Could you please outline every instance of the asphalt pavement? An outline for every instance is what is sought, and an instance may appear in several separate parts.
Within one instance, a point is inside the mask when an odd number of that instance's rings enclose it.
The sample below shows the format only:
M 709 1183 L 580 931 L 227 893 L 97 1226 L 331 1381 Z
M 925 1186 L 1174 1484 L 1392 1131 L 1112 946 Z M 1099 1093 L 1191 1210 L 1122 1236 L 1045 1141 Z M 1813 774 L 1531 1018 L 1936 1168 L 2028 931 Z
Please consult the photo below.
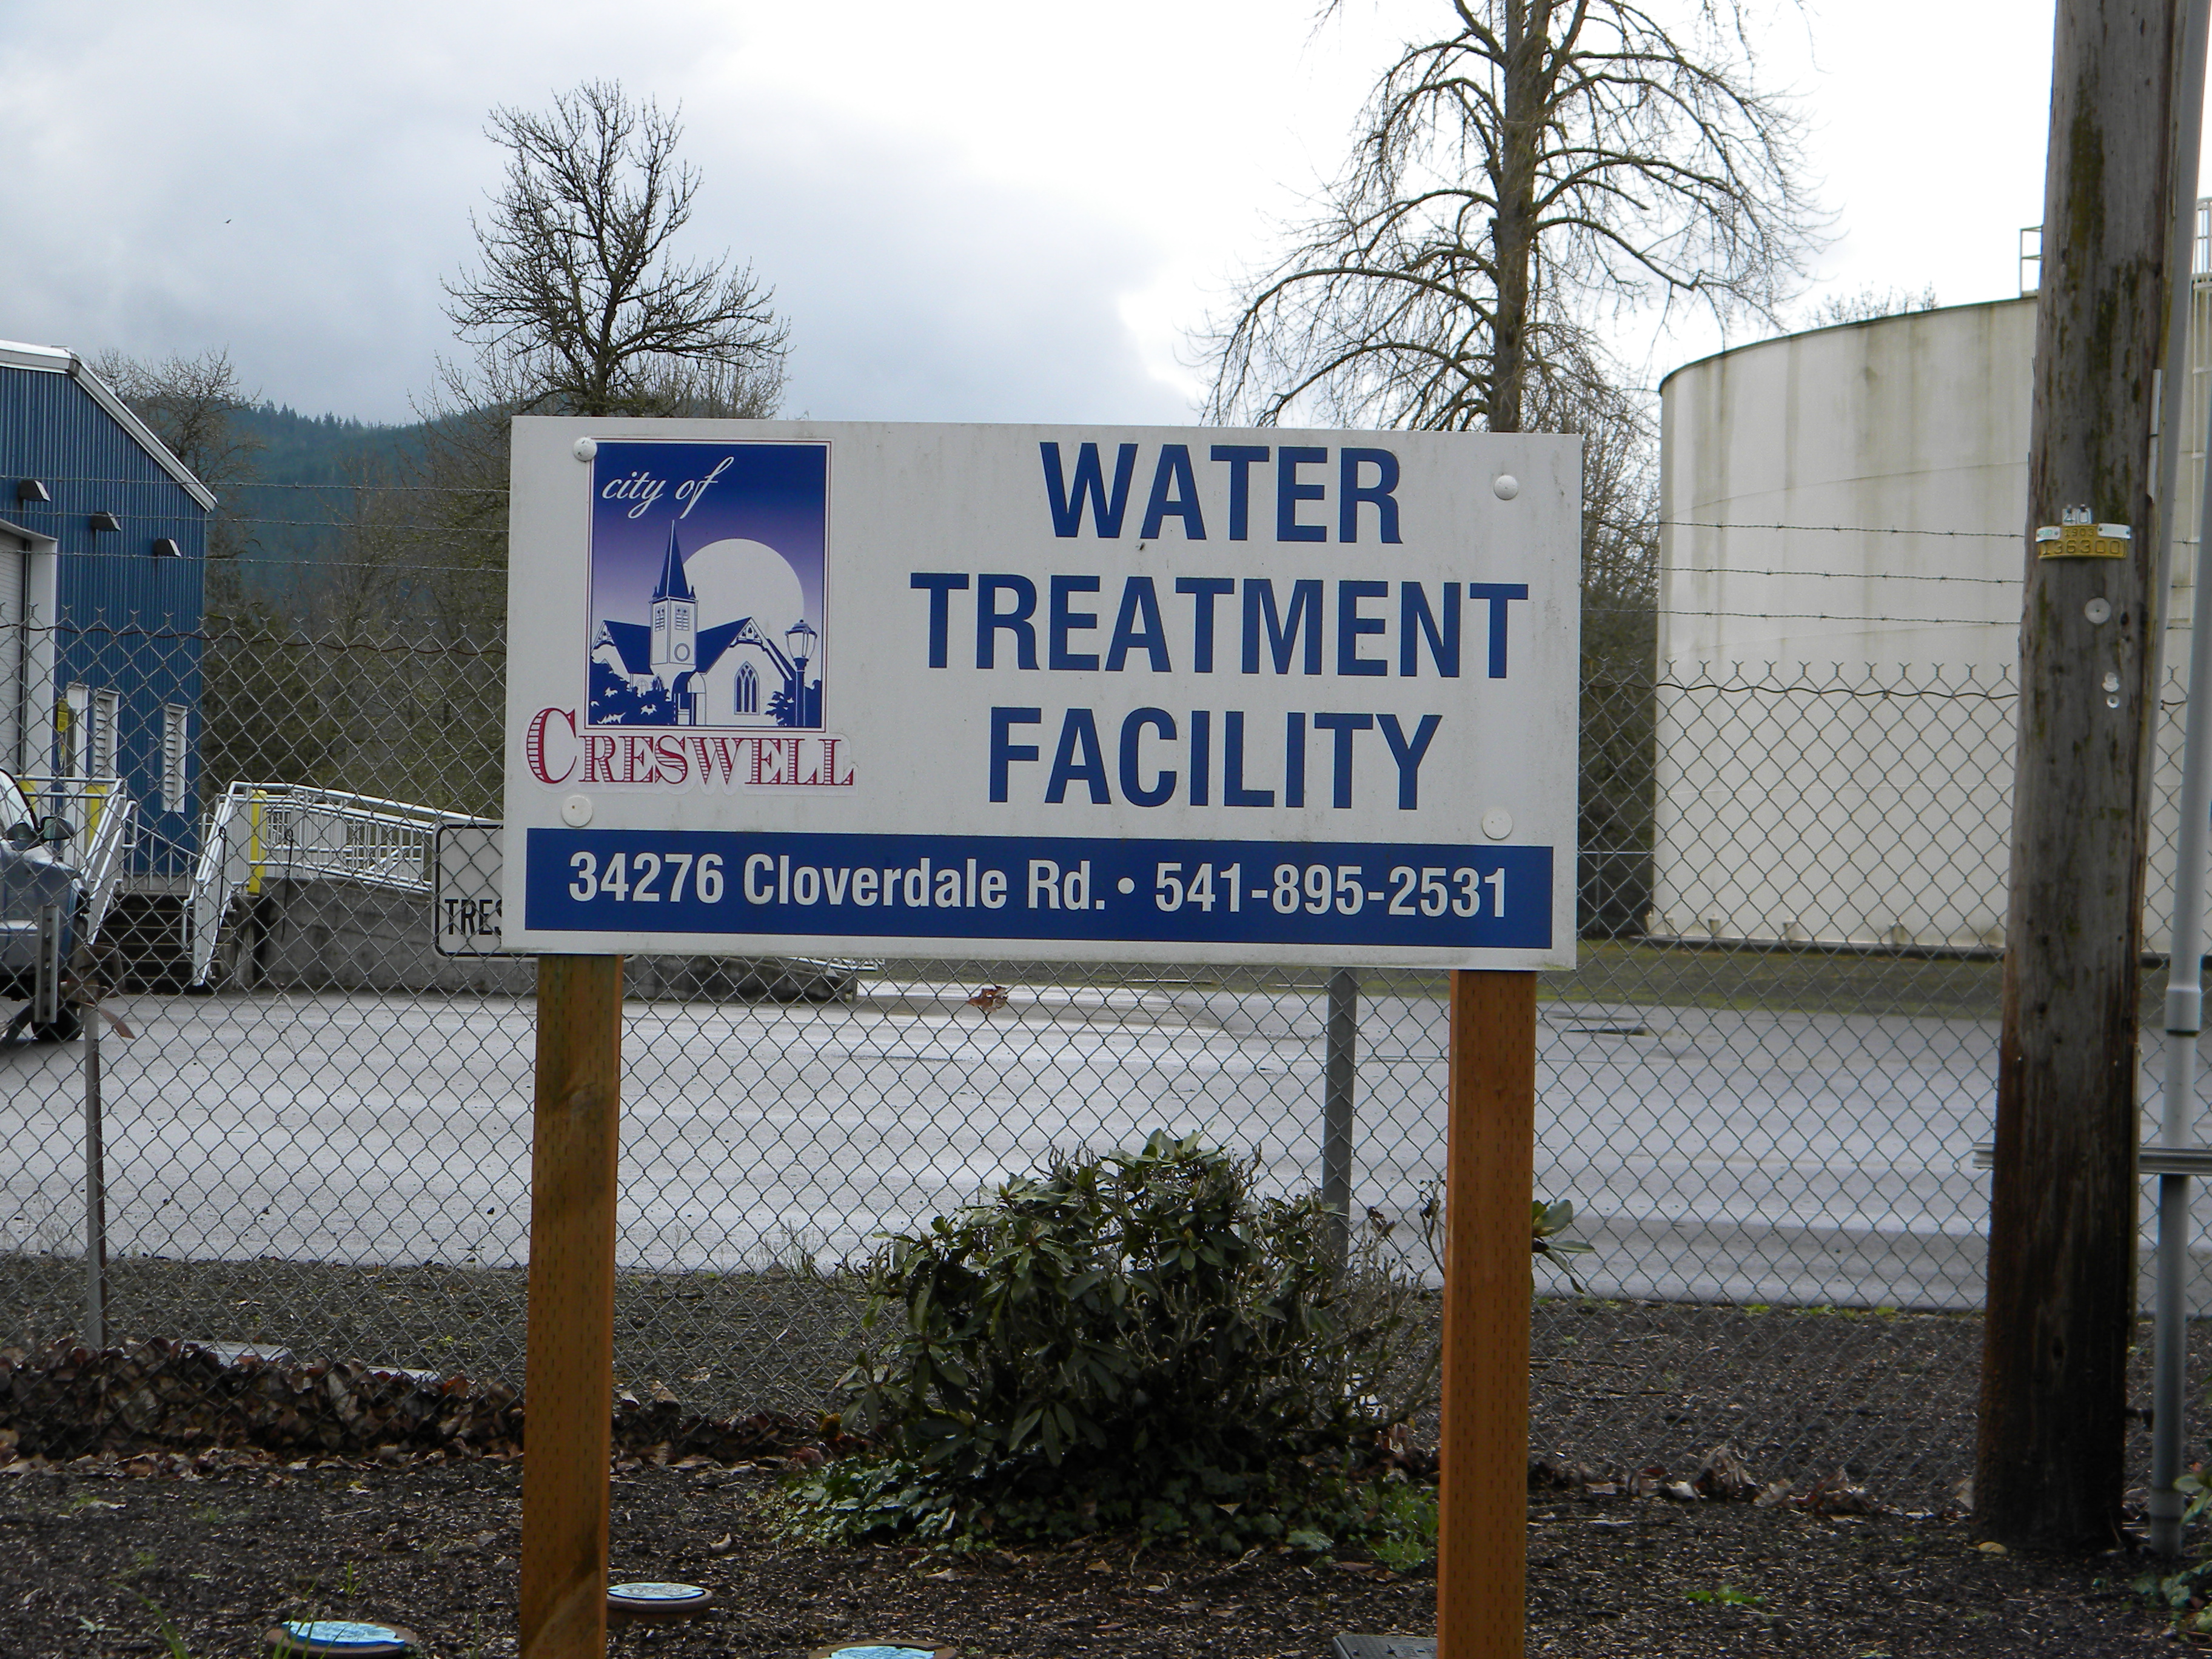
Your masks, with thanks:
M 965 986 L 876 981 L 851 1005 L 630 1005 L 626 1016 L 620 1259 L 631 1268 L 734 1270 L 805 1252 L 834 1261 L 1066 1148 L 1133 1144 L 1155 1127 L 1199 1134 L 1258 1158 L 1267 1188 L 1302 1192 L 1319 1180 L 1324 1012 L 1320 995 L 1183 987 L 1006 987 L 1004 1006 L 978 1006 Z M 1989 1176 L 1972 1165 L 1974 1144 L 1990 1138 L 1996 1031 L 1978 1022 L 1553 1003 L 1540 1005 L 1537 1191 L 1577 1206 L 1577 1234 L 1596 1248 L 1571 1265 L 1595 1294 L 1745 1303 L 1970 1308 L 1979 1304 Z M 224 995 L 125 998 L 117 1007 L 133 1033 L 101 1042 L 109 1250 L 195 1259 L 516 1265 L 526 1257 L 534 1005 L 516 998 Z M 1418 1261 L 1423 1185 L 1443 1174 L 1444 1010 L 1437 1000 L 1382 996 L 1363 1003 L 1358 1052 L 1354 1203 L 1380 1214 Z M 0 1051 L 1 1249 L 75 1255 L 82 1237 L 84 1049 L 76 1044 Z M 2196 1306 L 2212 1280 L 2200 1226 Z

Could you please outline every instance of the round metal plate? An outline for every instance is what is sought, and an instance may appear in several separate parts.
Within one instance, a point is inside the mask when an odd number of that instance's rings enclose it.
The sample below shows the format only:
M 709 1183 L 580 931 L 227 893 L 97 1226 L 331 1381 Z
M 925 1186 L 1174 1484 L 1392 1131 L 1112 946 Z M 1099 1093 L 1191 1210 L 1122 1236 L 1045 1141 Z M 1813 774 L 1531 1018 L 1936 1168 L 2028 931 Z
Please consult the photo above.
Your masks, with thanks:
M 610 1614 L 640 1620 L 681 1620 L 694 1616 L 714 1601 L 712 1591 L 701 1586 L 665 1582 L 632 1582 L 611 1586 L 606 1601 Z
M 318 1620 L 286 1621 L 269 1630 L 264 1640 L 272 1654 L 309 1659 L 322 1659 L 325 1656 L 349 1656 L 352 1659 L 391 1659 L 413 1652 L 417 1642 L 414 1633 L 402 1627 L 356 1620 Z

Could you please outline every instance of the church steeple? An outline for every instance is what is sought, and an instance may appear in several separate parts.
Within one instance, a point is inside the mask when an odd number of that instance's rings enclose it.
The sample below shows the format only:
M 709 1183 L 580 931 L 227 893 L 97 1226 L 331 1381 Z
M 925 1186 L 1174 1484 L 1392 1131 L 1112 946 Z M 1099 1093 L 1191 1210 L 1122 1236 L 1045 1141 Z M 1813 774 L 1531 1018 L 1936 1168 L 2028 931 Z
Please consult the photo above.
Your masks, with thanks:
M 672 599 L 696 603 L 696 598 L 684 571 L 684 556 L 679 547 L 676 526 L 672 523 L 662 571 L 652 598 L 655 601 Z
M 650 605 L 651 632 L 650 663 L 653 674 L 676 702 L 678 724 L 696 723 L 698 695 L 696 687 L 696 599 L 686 576 L 675 526 L 672 525 L 662 570 Z

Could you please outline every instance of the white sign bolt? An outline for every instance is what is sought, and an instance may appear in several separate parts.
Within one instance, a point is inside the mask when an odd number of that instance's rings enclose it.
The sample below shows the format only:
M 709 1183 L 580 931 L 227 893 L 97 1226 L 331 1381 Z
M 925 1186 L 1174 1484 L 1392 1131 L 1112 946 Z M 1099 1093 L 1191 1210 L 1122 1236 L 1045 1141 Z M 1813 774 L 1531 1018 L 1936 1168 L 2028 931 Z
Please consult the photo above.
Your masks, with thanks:
M 573 447 L 574 457 L 580 462 L 589 463 L 594 459 L 598 447 L 596 441 L 588 436 L 577 439 Z
M 1511 501 L 1518 495 L 1520 486 L 1517 478 L 1510 474 L 1500 474 L 1493 479 L 1492 489 L 1497 496 L 1503 501 Z
M 1510 812 L 1502 808 L 1494 807 L 1485 811 L 1480 821 L 1480 826 L 1485 836 L 1494 841 L 1504 841 L 1512 834 L 1513 820 Z
M 561 811 L 563 822 L 574 828 L 584 828 L 591 823 L 593 814 L 593 806 L 590 797 L 580 793 L 569 795 L 562 803 Z

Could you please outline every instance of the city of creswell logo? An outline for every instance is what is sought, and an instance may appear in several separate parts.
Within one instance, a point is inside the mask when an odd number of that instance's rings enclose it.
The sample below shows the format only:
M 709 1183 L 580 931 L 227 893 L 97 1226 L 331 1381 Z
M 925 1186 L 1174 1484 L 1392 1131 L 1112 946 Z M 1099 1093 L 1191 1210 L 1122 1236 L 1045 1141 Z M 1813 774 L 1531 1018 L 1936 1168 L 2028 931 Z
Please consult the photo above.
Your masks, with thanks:
M 677 787 L 844 786 L 852 783 L 851 755 L 825 726 L 829 445 L 817 442 L 600 441 L 592 458 L 587 658 L 583 709 L 540 709 L 526 734 L 529 764 L 542 781 Z

